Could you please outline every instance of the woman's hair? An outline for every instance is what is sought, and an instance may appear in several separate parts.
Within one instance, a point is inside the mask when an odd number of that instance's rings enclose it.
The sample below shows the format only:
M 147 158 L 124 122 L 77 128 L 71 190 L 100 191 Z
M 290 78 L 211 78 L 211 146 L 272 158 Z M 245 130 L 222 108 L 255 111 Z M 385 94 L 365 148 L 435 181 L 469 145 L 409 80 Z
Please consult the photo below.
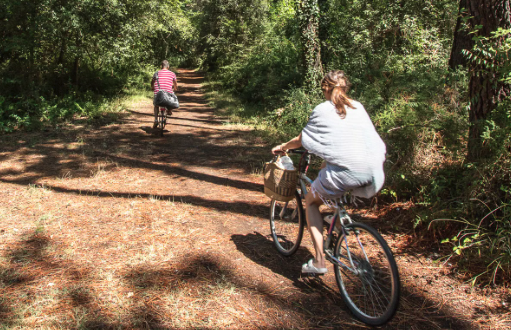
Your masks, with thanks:
M 345 118 L 346 114 L 346 110 L 345 105 L 353 109 L 355 108 L 351 103 L 347 95 L 350 85 L 349 81 L 347 77 L 343 71 L 339 70 L 332 70 L 325 75 L 321 82 L 321 89 L 326 92 L 331 94 L 331 101 L 333 102 L 341 117 L 341 118 Z

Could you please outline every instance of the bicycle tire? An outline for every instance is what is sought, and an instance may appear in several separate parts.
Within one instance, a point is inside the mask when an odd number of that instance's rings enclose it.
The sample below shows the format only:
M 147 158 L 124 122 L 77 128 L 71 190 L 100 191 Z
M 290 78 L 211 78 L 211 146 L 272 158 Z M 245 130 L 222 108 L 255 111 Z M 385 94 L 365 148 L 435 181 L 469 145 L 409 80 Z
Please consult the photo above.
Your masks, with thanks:
M 165 112 L 160 110 L 159 113 L 158 117 L 158 121 L 159 135 L 162 136 L 166 125 L 166 114 Z
M 372 227 L 363 223 L 353 223 L 345 226 L 336 243 L 334 257 L 341 260 L 347 265 L 353 267 L 347 257 L 349 251 L 359 275 L 341 266 L 337 262 L 333 261 L 336 280 L 343 300 L 356 318 L 369 325 L 376 326 L 382 325 L 391 320 L 398 308 L 400 291 L 400 283 L 397 265 L 390 249 L 382 236 Z
M 271 232 L 275 246 L 280 254 L 287 256 L 293 255 L 298 249 L 302 240 L 305 222 L 305 217 L 301 198 L 298 192 L 296 190 L 294 199 L 288 202 L 282 202 L 272 199 L 270 210 L 270 222 Z

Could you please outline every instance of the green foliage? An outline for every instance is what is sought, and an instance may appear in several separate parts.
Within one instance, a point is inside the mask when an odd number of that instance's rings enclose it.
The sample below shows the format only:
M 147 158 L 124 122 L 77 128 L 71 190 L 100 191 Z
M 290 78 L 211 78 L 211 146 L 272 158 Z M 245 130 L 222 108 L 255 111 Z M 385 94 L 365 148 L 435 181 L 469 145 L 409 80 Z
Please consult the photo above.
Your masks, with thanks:
M 20 129 L 31 130 L 50 125 L 54 126 L 59 123 L 70 119 L 83 117 L 90 121 L 98 119 L 107 112 L 117 112 L 121 110 L 120 106 L 117 101 L 111 101 L 101 97 L 95 96 L 91 94 L 82 95 L 78 101 L 72 94 L 52 101 L 47 100 L 42 97 L 38 100 L 26 100 L 15 103 L 3 104 L 0 105 L 0 115 L 1 117 L 0 132 L 10 132 L 16 129 Z
M 197 2 L 195 6 L 195 11 L 202 13 L 195 18 L 198 26 L 200 41 L 199 48 L 202 58 L 201 66 L 206 69 L 215 70 L 224 66 L 233 63 L 241 56 L 247 53 L 248 49 L 254 42 L 264 31 L 265 21 L 268 10 L 267 0 L 206 0 Z
M 449 258 L 454 257 L 460 259 L 459 264 L 461 268 L 480 269 L 479 273 L 471 278 L 472 284 L 476 283 L 478 279 L 485 279 L 494 284 L 498 281 L 511 276 L 511 203 L 505 202 L 497 208 L 493 208 L 479 200 L 475 200 L 479 205 L 483 205 L 487 213 L 479 221 L 475 222 L 465 219 L 458 220 L 440 219 L 440 221 L 457 222 L 464 227 L 451 238 L 442 239 L 441 243 L 451 245 L 453 251 Z M 511 195 L 511 191 L 508 186 L 501 189 L 507 194 L 508 200 Z
M 303 89 L 293 89 L 285 93 L 286 106 L 285 106 L 274 111 L 270 114 L 268 118 L 271 122 L 273 126 L 281 135 L 284 140 L 298 135 L 303 127 L 306 125 L 311 112 L 315 107 L 317 105 L 323 101 L 318 95 L 307 94 Z
M 390 100 L 381 111 L 373 115 L 373 119 L 387 145 L 387 176 L 386 185 L 395 191 L 399 191 L 399 198 L 412 198 L 421 203 L 433 203 L 439 200 L 452 198 L 451 193 L 459 192 L 456 187 L 458 168 L 466 154 L 465 140 L 468 127 L 468 113 L 467 108 L 463 106 L 465 93 L 458 93 L 456 84 L 463 86 L 466 82 L 466 73 L 451 74 L 449 85 L 444 85 L 446 76 L 439 73 L 431 72 L 428 77 L 419 77 L 423 85 L 411 94 L 408 90 L 395 93 L 395 97 Z
M 445 61 L 448 56 L 457 5 L 446 1 L 413 2 L 407 1 L 353 1 L 335 0 L 323 5 L 321 26 L 322 56 L 328 68 L 336 68 L 345 70 L 358 88 L 374 84 L 376 80 L 385 80 L 388 84 L 398 80 L 402 86 L 402 81 L 413 82 L 409 77 L 413 77 L 414 73 L 429 72 L 424 69 L 434 69 L 445 66 Z M 392 93 L 379 93 L 386 101 Z
M 494 73 L 500 80 L 493 85 L 499 84 L 504 86 L 503 90 L 511 91 L 511 62 L 509 59 L 509 54 L 511 50 L 511 29 L 504 29 L 500 28 L 492 33 L 491 37 L 482 37 L 477 35 L 473 38 L 475 42 L 473 49 L 464 52 L 469 61 L 477 64 L 476 69 L 478 74 L 483 74 L 489 72 Z M 497 108 L 489 114 L 484 123 L 483 133 L 482 137 L 492 156 L 500 157 L 501 153 L 511 150 L 511 141 L 509 132 L 511 127 L 511 101 L 508 94 L 503 94 L 497 104 Z
M 282 104 L 284 91 L 290 87 L 300 85 L 302 81 L 296 66 L 299 57 L 299 53 L 292 41 L 285 38 L 280 38 L 270 33 L 252 47 L 249 55 L 240 58 L 231 64 L 223 67 L 217 74 L 222 83 L 224 90 L 236 94 L 245 102 L 258 103 L 262 105 L 266 109 L 278 106 Z
M 166 57 L 172 64 L 177 65 L 193 57 L 196 33 L 187 11 L 188 1 L 169 0 L 159 1 L 108 0 L 99 2 L 90 0 L 82 1 L 73 0 L 69 1 L 48 0 L 28 1 L 7 0 L 0 3 L 0 30 L 2 34 L 0 41 L 0 95 L 3 99 L 1 106 L 1 129 L 6 132 L 16 127 L 37 127 L 36 123 L 66 118 L 83 112 L 91 114 L 86 105 L 90 102 L 100 104 L 104 103 L 103 97 L 114 98 L 133 86 L 134 81 L 144 69 L 145 63 L 157 65 Z M 59 107 L 58 115 L 54 110 L 43 110 L 47 107 Z M 74 100 L 81 107 L 77 107 L 69 100 Z
M 294 16 L 295 12 L 294 2 L 287 0 L 275 1 L 265 12 L 265 18 L 261 19 L 258 27 L 245 42 L 237 45 L 243 49 L 231 54 L 226 53 L 228 49 L 222 48 L 222 59 L 215 62 L 214 74 L 210 75 L 212 79 L 220 82 L 223 93 L 230 93 L 237 96 L 245 103 L 257 104 L 261 114 L 284 105 L 286 90 L 303 85 L 303 79 L 296 64 L 300 61 L 300 48 L 296 46 L 298 42 L 298 27 Z M 216 38 L 209 40 L 214 43 L 214 47 L 205 52 L 204 66 L 213 69 L 209 63 L 215 57 L 214 50 L 224 44 L 223 39 L 231 39 L 235 37 L 223 30 Z
M 453 252 L 461 261 L 481 255 L 491 274 L 509 274 L 509 242 L 511 167 L 511 100 L 502 94 L 496 107 L 481 124 L 484 143 L 491 152 L 489 157 L 476 163 L 466 163 L 468 133 L 468 72 L 462 69 L 451 72 L 447 65 L 451 50 L 458 2 L 446 0 L 406 1 L 371 0 L 271 0 L 143 0 L 68 1 L 50 0 L 4 0 L 0 5 L 0 133 L 20 129 L 34 129 L 75 119 L 95 121 L 109 109 L 119 109 L 115 99 L 140 88 L 147 89 L 151 74 L 162 59 L 168 59 L 172 66 L 195 65 L 208 71 L 212 91 L 234 98 L 232 114 L 258 127 L 266 124 L 267 140 L 284 140 L 297 135 L 306 123 L 313 108 L 323 100 L 319 89 L 310 87 L 320 79 L 319 72 L 334 69 L 345 70 L 353 85 L 350 96 L 364 104 L 387 146 L 386 183 L 380 199 L 391 201 L 412 200 L 429 209 L 414 220 L 417 227 L 436 218 L 461 219 L 440 230 L 440 222 L 435 220 L 435 230 L 450 238 L 444 242 L 454 246 Z M 511 81 L 511 63 L 508 58 L 511 47 L 510 30 L 499 29 L 487 38 L 473 33 L 475 47 L 464 53 L 481 75 L 490 71 L 500 78 L 493 83 L 508 88 Z
M 0 96 L 0 133 L 6 133 L 21 129 L 28 130 L 33 130 L 50 126 L 54 127 L 63 122 L 75 119 L 85 120 L 89 123 L 95 124 L 103 122 L 102 117 L 109 113 L 119 113 L 122 109 L 120 102 L 122 99 L 122 95 L 126 95 L 132 92 L 147 88 L 153 67 L 141 68 L 137 75 L 133 74 L 127 81 L 120 96 L 115 97 L 102 95 L 93 91 L 83 92 L 75 91 L 59 97 L 46 97 L 42 96 L 36 97 L 14 98 L 10 100 Z
M 441 191 L 449 190 L 460 202 L 450 211 L 458 220 L 449 220 L 449 222 L 455 221 L 459 230 L 454 237 L 445 239 L 443 243 L 452 245 L 453 255 L 459 259 L 458 264 L 462 267 L 480 270 L 471 279 L 474 285 L 478 280 L 493 283 L 507 279 L 511 276 L 511 189 L 511 139 L 509 133 L 511 129 L 511 102 L 508 95 L 504 95 L 481 124 L 483 145 L 489 152 L 485 158 L 471 163 L 465 163 L 463 167 L 459 166 L 456 173 L 451 173 L 446 178 L 452 180 Z M 511 44 L 509 38 L 511 30 L 498 29 L 489 37 L 474 36 L 474 48 L 464 52 L 470 62 L 474 64 L 472 68 L 481 76 L 488 73 L 501 79 L 493 82 L 495 89 L 509 90 L 511 67 L 507 58 Z M 437 192 L 439 197 L 443 192 Z

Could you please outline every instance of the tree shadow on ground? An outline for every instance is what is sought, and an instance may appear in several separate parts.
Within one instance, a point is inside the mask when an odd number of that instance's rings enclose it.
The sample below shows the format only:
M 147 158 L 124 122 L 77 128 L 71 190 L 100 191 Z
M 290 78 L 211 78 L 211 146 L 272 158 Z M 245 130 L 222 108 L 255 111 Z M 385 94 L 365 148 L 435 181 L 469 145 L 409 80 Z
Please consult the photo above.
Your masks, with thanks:
M 239 300 L 236 311 L 240 313 L 248 312 L 256 302 L 265 309 L 267 314 L 260 318 L 260 324 L 270 324 L 278 328 L 286 328 L 295 327 L 299 322 L 309 328 L 324 327 L 335 327 L 347 324 L 342 319 L 336 304 L 324 304 L 325 296 L 305 296 L 299 295 L 286 298 L 265 282 L 254 282 L 252 277 L 246 278 L 233 271 L 232 260 L 210 255 L 199 254 L 189 256 L 180 263 L 164 268 L 138 267 L 125 275 L 126 280 L 135 292 L 136 300 L 151 299 L 154 295 L 167 296 L 172 299 L 178 296 L 188 305 L 190 315 L 174 320 L 176 328 L 189 327 L 192 320 L 195 328 L 203 321 L 201 328 L 215 328 L 219 325 L 210 322 L 218 321 L 222 318 L 232 318 L 233 311 L 224 310 L 222 300 L 226 303 L 231 299 Z M 152 328 L 165 329 L 170 328 L 168 321 L 164 322 L 158 317 L 159 313 L 171 300 L 157 304 L 146 304 L 136 307 L 131 313 L 134 317 L 132 324 L 150 323 Z M 198 312 L 194 312 L 195 304 L 208 304 L 209 315 Z M 241 318 L 235 318 L 237 327 L 244 328 L 254 324 L 248 323 Z M 317 315 L 312 314 L 319 311 L 314 306 L 323 304 L 324 311 Z M 361 324 L 350 322 L 353 328 L 363 328 Z M 241 300 L 232 297 L 243 295 L 248 300 Z M 194 299 L 188 299 L 187 295 L 192 295 Z
M 0 176 L 7 182 L 23 184 L 35 183 L 42 178 L 67 176 L 72 177 L 91 177 L 91 172 L 98 160 L 110 161 L 110 168 L 115 168 L 116 164 L 128 167 L 160 171 L 169 175 L 177 175 L 207 182 L 255 191 L 262 191 L 261 185 L 234 179 L 188 170 L 185 166 L 198 164 L 215 169 L 244 167 L 245 160 L 250 158 L 253 153 L 258 153 L 260 148 L 251 146 L 210 146 L 201 150 L 194 147 L 219 138 L 211 136 L 212 132 L 195 137 L 191 134 L 173 136 L 181 141 L 174 144 L 162 142 L 153 142 L 146 144 L 140 141 L 138 136 L 128 134 L 111 133 L 111 140 L 91 137 L 86 145 L 76 143 L 76 138 L 70 141 L 50 139 L 46 142 L 42 142 L 32 148 L 21 145 L 13 148 L 4 148 L 8 152 L 15 152 L 19 161 L 26 164 L 23 169 L 7 168 L 0 170 Z M 224 155 L 248 155 L 239 157 L 234 161 Z M 231 138 L 239 137 L 237 132 Z M 225 139 L 230 137 L 223 134 Z M 8 158 L 4 156 L 4 162 Z
M 139 163 L 143 169 L 148 163 L 164 161 L 168 163 L 179 162 L 182 166 L 199 164 L 212 169 L 228 168 L 237 169 L 250 173 L 265 160 L 271 157 L 269 148 L 254 145 L 245 131 L 224 130 L 224 121 L 214 116 L 213 109 L 209 108 L 202 96 L 193 94 L 194 87 L 184 87 L 182 91 L 182 110 L 188 111 L 190 115 L 188 119 L 179 115 L 181 110 L 176 110 L 174 116 L 170 117 L 170 123 L 167 128 L 170 132 L 162 137 L 154 137 L 152 127 L 152 105 L 148 105 L 148 112 L 128 110 L 132 117 L 123 119 L 119 124 L 100 127 L 77 127 L 69 126 L 53 132 L 18 132 L 1 136 L 0 159 L 7 162 L 13 156 L 19 159 L 19 163 L 31 164 L 17 173 L 31 176 L 32 184 L 39 178 L 64 175 L 68 172 L 74 177 L 86 177 L 91 174 L 89 169 L 82 170 L 87 164 L 96 162 L 99 157 L 118 157 L 130 160 L 126 165 L 138 167 L 129 163 L 137 159 L 147 164 Z M 143 132 L 135 131 L 127 124 L 147 123 L 147 126 L 139 126 Z M 0 175 L 14 176 L 17 170 L 9 171 L 3 170 Z M 187 78 L 200 80 L 194 72 L 183 77 L 185 82 Z M 262 160 L 254 163 L 254 159 Z
M 59 177 L 69 173 L 69 177 L 91 177 L 91 166 L 101 160 L 112 160 L 126 167 L 157 170 L 186 177 L 193 177 L 213 183 L 217 181 L 226 183 L 238 181 L 208 174 L 203 174 L 185 169 L 189 165 L 198 165 L 215 170 L 229 168 L 234 170 L 240 169 L 248 173 L 254 171 L 254 166 L 258 167 L 269 153 L 267 149 L 244 142 L 243 132 L 232 131 L 228 132 L 222 129 L 181 125 L 194 131 L 174 132 L 156 140 L 150 136 L 121 131 L 114 127 L 106 127 L 97 132 L 84 132 L 80 130 L 74 130 L 58 137 L 50 133 L 42 133 L 4 136 L 0 138 L 3 143 L 1 158 L 5 162 L 17 158 L 17 164 L 25 164 L 24 168 L 20 169 L 5 166 L 0 172 L 0 177 L 19 178 L 19 184 L 36 183 L 40 178 Z M 245 187 L 239 189 L 261 190 L 256 184 L 237 182 Z M 179 165 L 165 165 L 160 162 L 170 163 Z M 253 159 L 262 159 L 254 164 Z M 30 142 L 37 138 L 37 143 Z M 169 129 L 174 129 L 170 124 Z
M 95 329 L 128 329 L 137 328 L 152 329 L 201 328 L 205 329 L 218 328 L 224 319 L 231 320 L 237 327 L 252 328 L 255 314 L 251 314 L 252 321 L 246 321 L 240 312 L 251 313 L 249 308 L 260 308 L 267 312 L 259 317 L 260 324 L 270 324 L 278 328 L 292 328 L 298 326 L 308 328 L 317 328 L 321 327 L 349 329 L 367 328 L 363 324 L 353 319 L 335 289 L 319 281 L 308 281 L 299 279 L 299 263 L 295 260 L 310 254 L 301 248 L 296 258 L 283 258 L 274 250 L 272 242 L 259 233 L 231 236 L 237 247 L 249 259 L 264 267 L 297 283 L 290 294 L 287 289 L 279 290 L 266 281 L 256 280 L 258 275 L 244 276 L 236 269 L 233 258 L 205 253 L 189 253 L 171 264 L 163 265 L 156 263 L 125 267 L 122 277 L 127 290 L 131 293 L 128 310 L 117 316 L 105 311 L 100 304 L 100 300 L 90 283 L 94 280 L 89 268 L 56 258 L 54 253 L 60 249 L 51 239 L 49 233 L 28 233 L 5 256 L 9 261 L 8 266 L 1 269 L 0 278 L 3 292 L 0 307 L 0 325 L 6 327 L 21 326 L 20 311 L 36 305 L 43 298 L 36 286 L 46 286 L 46 281 L 52 281 L 60 293 L 55 295 L 59 316 L 72 315 L 74 320 L 65 321 L 65 317 L 57 318 L 53 324 L 66 328 Z M 434 325 L 442 329 L 471 327 L 436 310 L 435 319 L 443 321 L 430 321 L 431 315 L 424 319 L 429 309 L 413 301 L 410 305 L 400 306 L 403 312 L 382 329 L 429 329 Z M 233 317 L 233 311 L 225 309 L 225 303 L 237 306 L 238 317 Z M 418 297 L 423 299 L 420 303 L 428 305 L 428 300 Z
M 40 313 L 44 308 L 56 309 L 54 313 L 67 316 L 68 322 L 59 325 L 68 328 L 93 329 L 115 329 L 117 325 L 106 322 L 107 317 L 102 311 L 90 285 L 91 276 L 89 268 L 76 264 L 71 261 L 59 259 L 57 252 L 62 248 L 53 242 L 48 233 L 36 232 L 28 232 L 22 235 L 20 240 L 3 256 L 8 260 L 8 264 L 0 267 L 0 326 L 13 327 L 32 327 L 22 319 Z
M 267 212 L 267 206 L 237 201 L 227 202 L 220 200 L 207 199 L 198 197 L 193 195 L 181 195 L 177 194 L 165 195 L 152 194 L 133 192 L 122 192 L 98 190 L 78 189 L 71 189 L 48 185 L 35 186 L 57 192 L 76 195 L 91 196 L 102 198 L 124 198 L 128 199 L 137 197 L 138 198 L 152 198 L 158 200 L 162 200 L 171 201 L 175 203 L 183 203 L 217 209 L 218 210 L 241 214 L 251 216 L 264 216 Z M 18 182 L 12 182 L 4 180 L 0 180 L 0 181 L 8 183 L 20 183 Z
M 310 280 L 301 276 L 301 264 L 313 256 L 307 248 L 300 247 L 295 255 L 288 257 L 281 256 L 275 248 L 273 241 L 269 236 L 264 236 L 256 232 L 248 235 L 232 235 L 232 240 L 237 248 L 241 252 L 249 259 L 266 268 L 291 280 L 294 287 L 305 293 L 316 293 L 323 297 L 328 297 L 327 301 L 318 301 L 313 313 L 321 314 L 325 307 L 324 304 L 334 302 L 338 305 L 347 318 L 353 318 L 341 297 L 337 285 L 330 280 L 323 282 L 322 278 Z M 453 316 L 448 312 L 438 307 L 436 303 L 423 296 L 408 291 L 406 286 L 401 285 L 401 302 L 398 312 L 392 321 L 382 328 L 389 329 L 408 329 L 412 327 L 416 329 L 430 329 L 434 327 L 445 329 L 471 328 L 472 324 Z M 422 319 L 421 324 L 416 321 Z
M 174 116 L 170 119 L 176 120 L 189 121 L 202 123 L 217 124 L 223 125 L 226 122 L 223 120 L 214 119 L 212 120 L 196 119 L 181 117 Z M 215 118 L 217 118 L 216 116 Z

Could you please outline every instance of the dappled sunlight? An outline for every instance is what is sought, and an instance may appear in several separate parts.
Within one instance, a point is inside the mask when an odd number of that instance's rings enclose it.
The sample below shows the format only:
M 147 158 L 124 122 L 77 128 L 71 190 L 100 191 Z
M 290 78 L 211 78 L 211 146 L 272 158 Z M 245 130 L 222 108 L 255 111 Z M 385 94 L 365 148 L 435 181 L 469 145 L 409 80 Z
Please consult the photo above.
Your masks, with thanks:
M 318 280 L 300 277 L 300 265 L 311 257 L 312 246 L 307 233 L 297 254 L 287 259 L 278 254 L 269 235 L 269 200 L 263 193 L 261 172 L 262 163 L 271 157 L 269 147 L 250 134 L 250 128 L 226 122 L 213 114 L 198 91 L 187 86 L 183 78 L 181 108 L 172 115 L 162 137 L 155 136 L 152 127 L 152 106 L 149 100 L 127 110 L 130 116 L 113 125 L 74 128 L 70 125 L 60 132 L 17 133 L 0 137 L 3 142 L 0 169 L 1 200 L 0 207 L 0 328 L 33 328 L 56 325 L 65 328 L 131 329 L 136 328 L 302 328 L 319 327 L 352 329 L 366 327 L 350 315 L 338 292 L 332 272 Z M 415 289 L 413 273 L 403 272 L 404 300 L 406 304 L 386 328 L 406 328 L 415 325 L 416 310 L 429 328 L 465 324 L 456 312 L 438 305 L 437 299 Z M 391 244 L 398 233 L 371 213 L 356 213 L 364 222 L 375 223 Z M 412 249 L 398 248 L 397 262 L 409 269 L 417 267 Z M 187 72 L 196 81 L 201 81 L 197 73 Z

